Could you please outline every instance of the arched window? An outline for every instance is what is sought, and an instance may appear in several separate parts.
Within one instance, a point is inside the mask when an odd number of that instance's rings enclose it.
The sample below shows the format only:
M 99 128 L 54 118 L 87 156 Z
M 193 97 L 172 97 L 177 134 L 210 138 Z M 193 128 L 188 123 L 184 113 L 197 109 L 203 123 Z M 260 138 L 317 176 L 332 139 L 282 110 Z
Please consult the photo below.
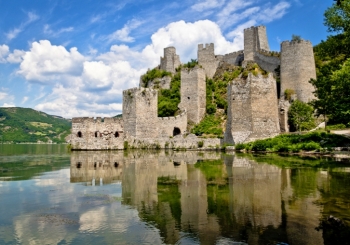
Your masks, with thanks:
M 119 133 L 116 131 L 114 135 L 116 138 L 119 137 Z
M 179 128 L 175 127 L 174 126 L 173 135 L 173 136 L 180 135 L 181 134 L 181 130 Z
M 81 138 L 82 138 L 82 134 L 80 130 L 77 134 L 78 137 Z

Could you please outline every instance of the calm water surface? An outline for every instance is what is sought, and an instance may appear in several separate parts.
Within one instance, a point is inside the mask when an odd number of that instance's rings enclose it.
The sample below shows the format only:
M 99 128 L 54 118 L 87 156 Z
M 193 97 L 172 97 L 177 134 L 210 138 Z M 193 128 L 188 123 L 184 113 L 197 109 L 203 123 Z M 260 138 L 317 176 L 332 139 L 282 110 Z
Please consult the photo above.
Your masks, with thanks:
M 128 152 L 67 152 L 64 145 L 0 145 L 0 244 L 345 244 L 349 243 L 350 207 L 350 166 L 348 162 L 323 159 L 306 159 L 273 155 L 260 156 L 246 155 L 229 155 L 218 153 L 178 152 L 144 152 L 140 151 Z M 331 227 L 316 230 L 330 214 L 344 221 L 342 227 Z

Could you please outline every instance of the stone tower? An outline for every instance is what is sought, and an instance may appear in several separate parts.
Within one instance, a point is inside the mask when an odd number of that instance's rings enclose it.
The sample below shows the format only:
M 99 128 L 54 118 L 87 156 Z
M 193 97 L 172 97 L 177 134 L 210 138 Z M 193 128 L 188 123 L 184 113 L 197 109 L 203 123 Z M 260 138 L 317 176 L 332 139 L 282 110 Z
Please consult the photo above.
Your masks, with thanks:
M 214 44 L 212 43 L 208 44 L 206 44 L 204 48 L 203 45 L 204 44 L 199 44 L 198 47 L 197 56 L 198 60 L 198 64 L 204 68 L 205 69 L 205 73 L 208 78 L 213 78 L 214 75 L 218 66 L 219 62 L 216 58 L 214 51 Z
M 176 54 L 176 50 L 175 47 L 166 47 L 168 48 L 164 48 L 164 57 L 161 57 L 160 60 L 160 69 L 173 73 L 175 73 L 175 69 L 179 66 L 181 65 L 180 59 L 179 55 Z
M 258 26 L 256 27 L 252 27 L 245 29 L 244 30 L 244 61 L 253 61 L 254 59 L 255 53 L 261 50 L 270 51 L 266 33 L 266 27 L 264 26 Z
M 197 66 L 192 69 L 182 69 L 181 74 L 181 101 L 179 105 L 179 109 L 187 111 L 187 115 L 188 121 L 198 124 L 203 118 L 206 110 L 206 78 L 204 69 Z
M 277 101 L 276 82 L 271 72 L 267 77 L 261 75 L 255 76 L 250 73 L 247 78 L 248 79 L 239 78 L 230 83 L 228 87 L 228 99 L 227 122 L 224 140 L 227 143 L 239 143 L 253 141 L 259 139 L 272 137 L 278 135 L 280 131 Z
M 146 88 L 131 88 L 133 89 L 123 90 L 123 111 L 124 131 L 126 136 L 131 136 L 139 138 L 137 139 L 148 138 L 154 138 L 158 137 L 158 95 L 157 90 L 150 89 Z
M 291 89 L 295 91 L 298 100 L 305 102 L 309 102 L 311 100 L 315 98 L 313 94 L 314 88 L 308 81 L 312 78 L 316 78 L 315 62 L 314 57 L 313 48 L 311 42 L 302 40 L 300 41 L 285 41 L 281 43 L 281 65 L 280 69 L 281 77 L 281 97 L 283 97 L 285 89 Z

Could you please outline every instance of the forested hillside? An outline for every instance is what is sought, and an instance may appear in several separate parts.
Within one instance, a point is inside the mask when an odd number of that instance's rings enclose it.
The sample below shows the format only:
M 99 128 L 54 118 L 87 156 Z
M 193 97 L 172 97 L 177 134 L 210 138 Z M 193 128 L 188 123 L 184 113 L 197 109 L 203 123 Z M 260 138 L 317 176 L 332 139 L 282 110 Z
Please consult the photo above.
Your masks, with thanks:
M 49 115 L 45 113 L 28 108 L 13 107 L 9 108 L 0 108 L 0 142 L 11 142 L 15 143 L 28 142 L 46 142 L 53 141 L 51 142 L 61 143 L 65 142 L 64 138 L 69 134 L 71 127 L 71 123 L 69 120 L 56 116 Z

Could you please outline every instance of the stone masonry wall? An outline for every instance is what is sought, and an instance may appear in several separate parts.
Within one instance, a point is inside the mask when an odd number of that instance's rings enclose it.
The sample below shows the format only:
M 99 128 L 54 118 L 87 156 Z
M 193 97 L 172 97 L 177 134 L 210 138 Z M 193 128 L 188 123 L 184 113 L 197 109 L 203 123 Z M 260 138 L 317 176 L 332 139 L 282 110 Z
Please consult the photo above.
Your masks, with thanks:
M 266 27 L 264 26 L 258 26 L 254 28 L 256 28 L 257 36 L 257 44 L 258 50 L 262 50 L 260 49 L 266 50 L 270 50 L 267 37 L 266 31 Z
M 70 137 L 70 142 L 75 149 L 84 149 L 88 150 L 97 149 L 123 149 L 123 136 L 124 138 L 123 120 L 120 118 L 104 118 L 103 120 L 100 118 L 95 118 L 82 117 L 80 118 L 72 118 L 72 133 Z
M 182 134 L 186 132 L 187 124 L 187 112 L 185 111 L 181 113 L 181 114 L 174 117 L 158 117 L 159 133 L 159 137 L 170 137 L 175 136 L 174 133 L 177 134 L 179 133 Z M 177 131 L 179 130 L 180 132 Z
M 170 89 L 171 79 L 172 79 L 171 76 L 164 76 L 166 77 L 158 78 L 154 79 L 153 81 L 149 81 L 147 84 L 147 88 L 158 89 Z M 144 84 L 140 78 L 140 87 L 145 87 Z
M 252 141 L 257 139 L 261 139 L 271 137 L 278 135 L 280 131 L 277 101 L 276 82 L 271 73 L 266 78 L 261 75 L 255 76 L 250 73 L 247 79 L 235 79 L 228 87 L 228 117 L 224 141 L 228 143 L 239 143 Z
M 175 69 L 181 65 L 180 59 L 179 55 L 176 54 L 176 50 L 175 47 L 166 47 L 168 48 L 164 48 L 164 57 L 161 57 L 160 60 L 160 69 L 170 72 L 175 73 Z
M 286 89 L 293 89 L 296 93 L 297 99 L 304 102 L 308 102 L 315 98 L 313 94 L 314 88 L 308 81 L 312 78 L 316 79 L 316 74 L 314 56 L 312 44 L 308 41 L 301 40 L 303 41 L 285 41 L 281 43 L 281 95 L 283 95 Z
M 181 74 L 181 101 L 179 105 L 179 109 L 187 111 L 187 116 L 188 120 L 195 123 L 199 123 L 203 118 L 205 114 L 206 106 L 206 86 L 205 82 L 206 78 L 204 69 L 197 66 L 192 69 L 182 69 Z
M 214 51 L 214 44 L 212 43 L 208 44 L 205 44 L 205 47 L 203 47 L 203 44 L 199 44 L 198 47 L 198 51 L 197 56 L 198 60 L 198 64 L 203 67 L 205 71 L 205 75 L 209 78 L 213 78 L 219 63 L 219 61 L 216 57 Z
M 262 49 L 265 50 L 269 50 L 269 47 L 266 32 L 266 27 L 264 26 L 260 26 L 254 27 L 254 26 L 243 30 L 245 31 L 244 32 L 244 60 L 246 61 L 250 61 L 254 60 L 255 56 L 255 55 L 258 51 Z
M 268 56 L 257 52 L 255 55 L 254 60 L 260 67 L 266 71 L 275 73 L 275 69 L 280 65 L 280 58 L 275 56 Z
M 139 138 L 151 138 L 158 137 L 158 116 L 157 118 L 158 110 L 158 95 L 157 90 L 150 89 L 146 88 L 135 88 L 123 91 L 123 117 L 125 124 L 125 128 L 124 128 L 126 136 L 133 136 Z
M 235 52 L 234 52 L 220 56 L 217 56 L 217 59 L 221 62 L 223 62 L 237 66 L 241 65 L 241 64 L 244 59 L 244 54 L 243 50 Z

